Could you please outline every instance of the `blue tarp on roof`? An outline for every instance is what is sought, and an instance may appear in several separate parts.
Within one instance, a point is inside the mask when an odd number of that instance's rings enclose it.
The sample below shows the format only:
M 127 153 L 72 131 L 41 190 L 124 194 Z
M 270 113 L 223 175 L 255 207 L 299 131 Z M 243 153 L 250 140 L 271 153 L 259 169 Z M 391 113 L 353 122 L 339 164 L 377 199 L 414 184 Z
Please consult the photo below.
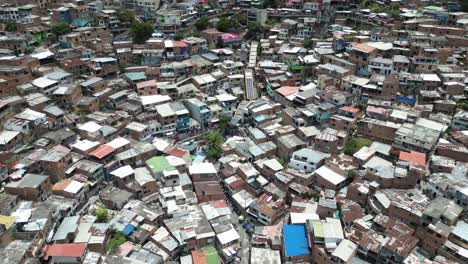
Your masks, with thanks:
M 126 225 L 124 229 L 121 231 L 127 236 L 133 232 L 134 228 L 134 226 L 130 224 Z
M 415 98 L 411 98 L 405 97 L 397 96 L 397 100 L 399 101 L 413 104 L 416 103 L 416 99 Z
M 283 236 L 285 247 L 285 256 L 288 257 L 298 256 L 303 255 L 311 253 L 308 246 L 308 240 L 306 234 L 305 226 L 301 225 L 284 225 L 283 230 L 284 236 Z

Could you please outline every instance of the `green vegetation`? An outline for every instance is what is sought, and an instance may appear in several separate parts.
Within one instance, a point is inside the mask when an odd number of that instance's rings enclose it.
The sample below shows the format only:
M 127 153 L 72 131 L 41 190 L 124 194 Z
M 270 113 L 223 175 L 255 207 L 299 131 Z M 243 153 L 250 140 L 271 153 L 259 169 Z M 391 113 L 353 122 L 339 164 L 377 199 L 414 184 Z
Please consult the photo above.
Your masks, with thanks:
M 250 28 L 254 34 L 256 30 L 263 30 L 261 26 L 260 25 L 260 29 L 256 23 L 254 23 L 251 28 L 250 25 L 252 23 L 248 23 L 246 15 L 240 14 L 235 14 L 229 17 L 221 17 L 217 23 L 216 26 L 217 29 L 222 32 L 239 32 L 242 26 L 249 26 L 249 30 Z
M 69 25 L 65 23 L 58 23 L 53 25 L 52 24 L 51 31 L 57 38 L 59 38 L 58 37 L 68 33 L 72 30 L 71 29 Z
M 113 230 L 112 232 L 112 236 L 107 245 L 107 252 L 110 253 L 114 253 L 117 248 L 121 245 L 125 243 L 127 240 L 125 236 L 121 231 Z
M 224 139 L 222 135 L 217 131 L 210 131 L 206 137 L 208 148 L 207 152 L 206 154 L 208 158 L 212 159 L 216 159 L 220 158 L 223 152 L 222 147 L 223 142 L 224 144 Z
M 196 24 L 194 24 L 197 30 L 200 31 L 207 29 L 209 24 L 209 19 L 207 17 L 203 17 L 201 18 L 194 23 Z
M 287 167 L 288 163 L 288 162 L 282 159 L 277 159 L 280 164 L 285 168 Z
M 230 29 L 230 25 L 231 25 L 230 19 L 226 18 L 227 17 L 223 17 L 217 22 L 216 27 L 217 29 L 222 32 L 226 32 Z
M 101 222 L 104 223 L 108 222 L 108 212 L 106 208 L 105 207 L 101 207 L 97 209 L 96 212 L 97 219 Z
M 201 37 L 200 32 L 195 30 L 189 33 L 191 34 L 188 36 L 195 37 Z
M 365 111 L 367 107 L 367 102 L 360 102 L 356 104 L 356 107 L 361 111 Z
M 130 25 L 134 23 L 135 21 L 135 16 L 134 12 L 131 11 L 126 9 L 120 9 L 119 11 L 118 9 L 117 16 L 118 18 L 121 23 L 124 24 Z
M 389 8 L 385 11 L 387 12 L 393 16 L 397 16 L 400 15 L 400 4 L 398 3 L 392 3 Z
M 368 8 L 373 13 L 381 13 L 383 12 L 396 16 L 400 14 L 400 4 L 398 3 L 392 3 L 388 6 L 383 6 L 371 1 L 367 0 L 361 0 L 360 3 L 360 9 L 364 9 Z
M 311 199 L 317 202 L 318 202 L 321 196 L 319 191 L 316 190 L 312 188 L 309 188 L 309 190 L 306 196 L 307 196 L 307 198 Z
M 103 102 L 99 102 L 98 106 L 100 111 L 104 111 L 106 108 L 106 104 Z M 123 71 L 124 73 L 125 69 L 123 66 L 119 65 L 119 69 L 122 73 Z
M 149 22 L 134 22 L 131 27 L 130 32 L 130 36 L 131 36 L 134 43 L 141 44 L 145 43 L 145 41 L 149 39 L 153 33 L 154 31 L 153 25 Z
M 360 9 L 365 9 L 366 8 L 368 4 L 368 0 L 360 0 Z
M 234 14 L 231 18 L 231 19 L 236 21 L 240 24 L 246 26 L 248 24 L 248 20 L 246 15 L 244 14 Z
M 313 41 L 309 38 L 307 39 L 305 39 L 303 45 L 305 49 L 312 49 L 313 47 Z
M 5 31 L 10 32 L 18 31 L 17 30 L 17 24 L 14 22 L 10 21 L 6 23 L 5 26 Z
M 179 41 L 183 39 L 185 37 L 184 34 L 180 33 L 178 33 L 174 36 L 174 40 Z
M 371 3 L 367 0 L 361 0 L 360 4 L 360 8 L 362 9 L 369 8 L 372 13 L 387 13 L 392 15 L 393 16 L 398 16 L 400 13 L 400 4 L 398 3 L 393 3 L 388 6 L 383 6 L 376 3 Z
M 382 9 L 380 5 L 376 3 L 372 3 L 374 4 L 371 4 L 369 8 L 372 13 L 378 13 L 382 12 Z
M 264 0 L 263 3 L 263 8 L 277 8 L 281 7 L 281 1 L 279 0 Z
M 368 139 L 364 138 L 352 138 L 346 145 L 344 149 L 344 153 L 347 155 L 352 155 L 365 146 L 370 146 L 372 143 L 372 141 Z
M 461 10 L 461 11 L 466 12 L 468 12 L 468 1 L 464 0 L 460 0 Z
M 353 171 L 349 171 L 348 176 L 348 177 L 352 178 L 356 178 L 359 177 L 359 174 L 357 170 L 351 170 Z
M 269 25 L 273 25 L 281 22 L 281 20 L 279 18 L 275 17 L 274 18 L 270 18 L 266 20 L 265 24 Z
M 26 47 L 26 49 L 24 50 L 24 54 L 31 54 L 33 53 L 35 49 L 34 46 L 30 46 Z
M 219 21 L 217 22 L 216 27 L 219 31 L 224 32 L 229 32 L 231 31 L 238 32 L 239 28 L 240 28 L 240 24 L 237 20 L 230 18 L 225 17 L 221 17 Z
M 223 131 L 231 126 L 228 125 L 230 125 L 231 117 L 224 115 L 219 119 L 219 126 L 222 132 Z
M 253 38 L 257 39 L 262 37 L 265 32 L 265 30 L 261 24 L 256 22 L 250 22 L 248 25 L 248 31 L 246 35 L 247 38 Z
M 464 110 L 464 111 L 468 111 L 468 99 L 464 99 L 466 100 L 462 100 L 458 102 L 457 103 L 457 107 Z

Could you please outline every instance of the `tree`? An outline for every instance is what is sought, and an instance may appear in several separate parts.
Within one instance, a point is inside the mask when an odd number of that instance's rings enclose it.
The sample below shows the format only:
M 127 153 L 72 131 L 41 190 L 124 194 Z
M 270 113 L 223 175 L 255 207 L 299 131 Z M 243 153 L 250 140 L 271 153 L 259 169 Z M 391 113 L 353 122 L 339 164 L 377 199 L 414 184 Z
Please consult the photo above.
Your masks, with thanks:
M 219 126 L 222 131 L 223 131 L 229 127 L 229 122 L 231 121 L 231 117 L 224 115 L 219 119 Z
M 468 111 L 468 100 L 466 99 L 464 100 L 458 101 L 457 103 L 457 107 L 464 110 L 464 111 Z
M 10 21 L 6 23 L 5 26 L 5 31 L 12 32 L 17 31 L 17 24 L 14 22 Z
M 317 202 L 319 201 L 320 197 L 321 197 L 320 192 L 319 192 L 316 190 L 312 188 L 309 188 L 307 195 L 308 198 L 313 200 Z
M 134 12 L 131 11 L 126 9 L 121 9 L 117 11 L 117 16 L 119 20 L 122 24 L 126 24 L 130 25 L 130 24 L 134 23 L 135 19 L 135 16 Z
M 108 212 L 106 208 L 102 207 L 101 207 L 96 210 L 96 214 L 97 218 L 100 222 L 105 223 L 108 221 Z
M 236 21 L 240 24 L 245 26 L 246 24 L 247 26 L 248 19 L 247 21 L 247 16 L 243 14 L 234 14 L 231 18 L 231 20 L 235 20 Z
M 390 6 L 389 10 L 387 10 L 387 14 L 388 13 L 394 16 L 398 16 L 400 13 L 400 4 L 398 3 L 392 3 Z
M 358 103 L 357 102 L 356 106 L 359 110 L 363 111 L 366 110 L 367 106 L 367 102 L 362 101 Z
M 200 31 L 204 30 L 208 27 L 209 23 L 209 19 L 207 17 L 203 17 L 201 18 L 195 22 L 195 26 L 198 31 Z
M 200 37 L 201 36 L 199 31 L 193 31 L 191 35 L 193 37 Z
M 145 43 L 145 41 L 149 39 L 153 33 L 154 31 L 153 25 L 149 22 L 134 22 L 131 27 L 130 32 L 130 36 L 131 36 L 134 43 L 141 44 Z
M 251 38 L 258 38 L 262 36 L 264 32 L 264 30 L 263 26 L 259 23 L 255 22 L 250 22 L 248 26 L 248 30 L 246 36 L 246 37 Z
M 29 46 L 25 48 L 24 53 L 25 54 L 32 54 L 34 51 L 35 50 L 34 46 Z
M 370 6 L 370 11 L 373 13 L 379 13 L 381 12 L 381 8 L 380 5 L 379 5 L 375 3 Z
M 400 3 L 396 2 L 397 3 L 391 3 L 390 8 L 392 10 L 398 10 L 399 12 L 401 5 L 400 7 Z
M 352 138 L 346 145 L 344 149 L 344 153 L 347 155 L 352 155 L 365 146 L 370 146 L 372 143 L 372 141 L 368 139 L 364 138 Z
M 48 37 L 48 40 L 52 42 L 56 42 L 58 39 L 56 35 L 54 34 L 48 34 L 47 39 Z
M 100 111 L 104 111 L 106 108 L 106 103 L 101 101 L 100 103 L 99 101 L 98 107 Z M 119 67 L 119 71 L 124 72 L 125 70 L 124 68 L 123 71 L 120 64 Z
M 263 8 L 279 8 L 281 5 L 281 1 L 279 0 L 264 0 L 263 3 Z
M 221 148 L 221 146 L 224 142 L 224 139 L 220 133 L 216 131 L 213 131 L 209 132 L 206 139 L 207 141 L 208 146 L 211 147 L 215 148 L 217 147 Z
M 211 159 L 216 160 L 220 158 L 222 153 L 222 150 L 213 148 L 209 148 L 206 153 L 207 157 Z
M 312 49 L 313 47 L 313 43 L 312 39 L 309 38 L 304 40 L 304 44 L 303 45 L 305 49 Z
M 224 143 L 224 139 L 222 135 L 217 131 L 212 131 L 211 133 L 210 131 L 206 137 L 208 148 L 206 155 L 211 159 L 217 159 L 221 156 L 223 151 L 222 148 L 222 144 Z
M 225 17 L 221 17 L 219 21 L 217 22 L 216 27 L 219 31 L 224 32 L 228 32 L 231 26 L 231 20 Z
M 368 1 L 366 0 L 360 0 L 360 9 L 365 9 L 367 7 Z
M 127 240 L 125 234 L 124 234 L 120 231 L 114 230 L 113 229 L 111 238 L 109 241 L 107 245 L 107 252 L 109 253 L 113 253 L 120 245 L 124 244 Z
M 174 40 L 179 41 L 183 39 L 184 38 L 184 34 L 180 33 L 178 33 L 174 36 Z
M 461 10 L 461 11 L 466 12 L 468 12 L 468 1 L 464 0 L 460 0 Z
M 51 30 L 51 31 L 57 38 L 62 35 L 69 33 L 71 30 L 71 29 L 69 25 L 65 23 L 59 23 L 52 25 Z
M 465 99 L 465 101 L 462 106 L 462 108 L 464 111 L 468 111 L 468 103 Z
M 216 29 L 217 29 L 222 32 L 228 32 L 233 31 L 238 32 L 241 27 L 241 23 L 247 23 L 247 17 L 245 17 L 245 21 L 243 20 L 245 16 L 233 15 L 235 16 L 227 17 L 221 17 L 216 25 Z
M 269 25 L 273 25 L 281 22 L 281 20 L 279 18 L 275 17 L 274 18 L 270 18 L 266 20 L 265 24 Z
M 238 31 L 238 30 L 240 26 L 239 22 L 237 20 L 224 17 L 221 17 L 219 21 L 217 22 L 216 27 L 219 31 L 224 32 L 234 31 Z

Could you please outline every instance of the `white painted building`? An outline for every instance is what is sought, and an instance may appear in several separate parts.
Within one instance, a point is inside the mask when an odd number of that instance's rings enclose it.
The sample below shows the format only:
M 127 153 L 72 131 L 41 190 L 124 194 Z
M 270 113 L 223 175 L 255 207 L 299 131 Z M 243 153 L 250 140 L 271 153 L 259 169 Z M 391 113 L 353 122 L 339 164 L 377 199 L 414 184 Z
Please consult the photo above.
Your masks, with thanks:
M 294 152 L 290 161 L 289 166 L 290 167 L 295 169 L 304 171 L 308 172 L 312 172 L 314 171 L 323 164 L 324 160 L 330 157 L 330 154 L 323 153 L 312 149 L 304 148 Z

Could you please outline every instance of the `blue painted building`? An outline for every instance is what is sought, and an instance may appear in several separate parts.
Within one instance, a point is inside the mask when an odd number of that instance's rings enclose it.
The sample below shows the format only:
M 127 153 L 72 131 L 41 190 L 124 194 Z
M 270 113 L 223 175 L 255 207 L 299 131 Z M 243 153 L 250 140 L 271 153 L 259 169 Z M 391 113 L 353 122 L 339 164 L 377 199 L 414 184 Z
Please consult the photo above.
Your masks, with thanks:
M 211 124 L 211 112 L 209 109 L 207 104 L 200 101 L 199 99 L 195 98 L 191 98 L 186 101 L 186 105 L 192 116 L 195 120 L 196 120 L 201 124 L 206 126 L 207 125 Z
M 323 102 L 325 103 L 321 103 L 316 109 L 315 114 L 316 120 L 318 123 L 322 123 L 327 121 L 336 111 L 336 106 L 328 102 Z
M 177 117 L 176 127 L 178 131 L 183 131 L 189 128 L 190 126 L 190 113 L 187 109 L 182 103 L 178 102 L 173 102 L 175 103 L 171 103 L 171 107 L 175 113 L 176 113 Z
M 56 10 L 56 12 L 58 13 L 58 17 L 62 23 L 70 24 L 72 23 L 71 12 L 69 8 L 67 7 L 61 7 Z

